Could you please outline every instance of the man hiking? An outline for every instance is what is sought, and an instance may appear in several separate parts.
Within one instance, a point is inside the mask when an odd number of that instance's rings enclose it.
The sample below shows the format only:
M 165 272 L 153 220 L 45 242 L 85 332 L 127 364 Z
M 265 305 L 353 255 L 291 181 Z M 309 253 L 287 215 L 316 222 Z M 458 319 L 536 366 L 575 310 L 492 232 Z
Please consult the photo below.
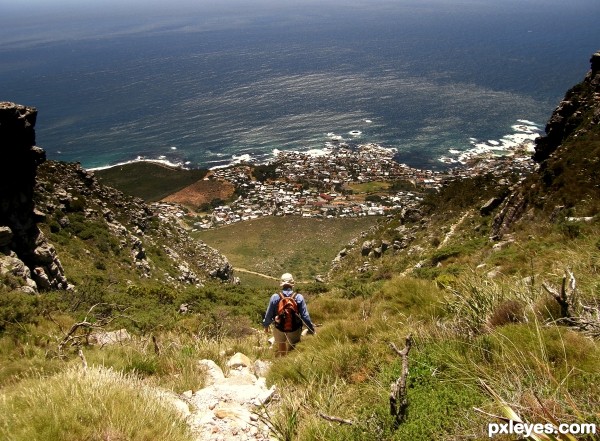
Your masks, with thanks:
M 286 273 L 281 276 L 281 292 L 272 295 L 263 321 L 263 326 L 266 333 L 269 333 L 270 324 L 274 324 L 273 334 L 275 342 L 276 356 L 282 356 L 287 354 L 300 341 L 303 324 L 307 326 L 308 332 L 314 334 L 315 329 L 308 312 L 305 301 L 302 295 L 293 291 L 294 282 L 293 275 Z

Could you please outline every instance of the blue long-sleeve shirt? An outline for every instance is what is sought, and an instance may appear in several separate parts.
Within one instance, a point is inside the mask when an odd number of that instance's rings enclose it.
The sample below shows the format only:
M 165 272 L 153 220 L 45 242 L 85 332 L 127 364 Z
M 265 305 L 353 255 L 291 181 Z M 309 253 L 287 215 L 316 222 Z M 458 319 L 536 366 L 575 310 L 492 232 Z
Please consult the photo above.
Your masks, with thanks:
M 266 328 L 273 322 L 277 312 L 277 309 L 280 298 L 278 293 L 271 296 L 262 324 Z M 295 299 L 298 306 L 298 311 L 303 323 L 305 324 L 310 332 L 314 332 L 314 326 L 310 318 L 303 296 L 297 293 Z M 293 290 L 287 288 L 281 291 L 287 298 L 293 294 Z

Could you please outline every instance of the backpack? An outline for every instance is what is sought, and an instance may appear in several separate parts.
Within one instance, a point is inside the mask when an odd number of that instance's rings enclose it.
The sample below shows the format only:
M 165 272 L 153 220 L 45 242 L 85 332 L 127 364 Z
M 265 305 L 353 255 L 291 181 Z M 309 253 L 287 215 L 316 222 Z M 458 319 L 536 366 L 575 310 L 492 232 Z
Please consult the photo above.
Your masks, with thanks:
M 283 332 L 290 332 L 295 331 L 302 327 L 302 321 L 299 315 L 298 305 L 296 299 L 297 294 L 293 293 L 291 296 L 287 297 L 282 293 L 278 293 L 280 298 L 278 303 L 276 317 L 275 315 L 274 325 L 277 329 Z

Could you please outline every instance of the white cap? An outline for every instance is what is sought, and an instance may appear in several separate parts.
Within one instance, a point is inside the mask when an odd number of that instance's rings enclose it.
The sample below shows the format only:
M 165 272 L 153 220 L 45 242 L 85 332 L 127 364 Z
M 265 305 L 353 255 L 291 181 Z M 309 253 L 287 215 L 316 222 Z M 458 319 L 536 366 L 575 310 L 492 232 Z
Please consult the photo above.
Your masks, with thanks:
M 294 281 L 292 274 L 288 273 L 284 273 L 281 277 L 281 282 L 280 284 L 282 287 L 286 285 L 293 286 L 295 282 Z

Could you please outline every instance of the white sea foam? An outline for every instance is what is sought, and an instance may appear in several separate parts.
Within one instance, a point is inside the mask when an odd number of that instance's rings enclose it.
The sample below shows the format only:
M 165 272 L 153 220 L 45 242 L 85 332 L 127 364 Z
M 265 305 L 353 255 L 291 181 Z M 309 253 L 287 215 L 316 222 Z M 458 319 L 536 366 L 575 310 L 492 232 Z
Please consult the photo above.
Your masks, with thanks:
M 532 126 L 537 127 L 538 125 L 534 122 L 528 120 L 522 119 L 518 119 L 517 122 Z
M 138 156 L 136 159 L 117 163 L 115 164 L 104 166 L 89 168 L 86 170 L 91 171 L 105 170 L 112 168 L 126 165 L 139 162 L 143 162 L 154 163 L 164 165 L 169 167 L 176 168 L 186 169 L 181 162 L 171 162 L 165 159 L 160 159 L 166 157 L 162 156 L 157 159 L 151 159 Z M 189 165 L 189 161 L 185 163 Z
M 221 169 L 230 167 L 238 164 L 247 163 L 253 163 L 254 165 L 258 161 L 249 154 L 244 154 L 240 155 L 231 155 L 231 161 L 225 164 L 222 164 L 223 160 L 206 161 L 211 163 L 220 163 L 220 165 L 213 166 L 208 169 L 212 170 Z
M 302 152 L 310 156 L 316 157 L 329 155 L 332 151 L 328 148 L 325 148 L 321 149 L 311 149 L 304 152 Z
M 447 164 L 464 163 L 475 157 L 487 155 L 491 154 L 496 156 L 501 155 L 512 154 L 511 151 L 520 146 L 529 152 L 534 152 L 534 140 L 540 136 L 541 130 L 537 124 L 529 120 L 519 119 L 517 124 L 511 126 L 513 133 L 504 136 L 498 140 L 489 140 L 481 142 L 475 138 L 469 138 L 469 144 L 471 144 L 472 148 L 462 151 L 455 149 L 450 149 L 448 152 L 456 157 L 446 156 L 439 157 L 439 161 Z

